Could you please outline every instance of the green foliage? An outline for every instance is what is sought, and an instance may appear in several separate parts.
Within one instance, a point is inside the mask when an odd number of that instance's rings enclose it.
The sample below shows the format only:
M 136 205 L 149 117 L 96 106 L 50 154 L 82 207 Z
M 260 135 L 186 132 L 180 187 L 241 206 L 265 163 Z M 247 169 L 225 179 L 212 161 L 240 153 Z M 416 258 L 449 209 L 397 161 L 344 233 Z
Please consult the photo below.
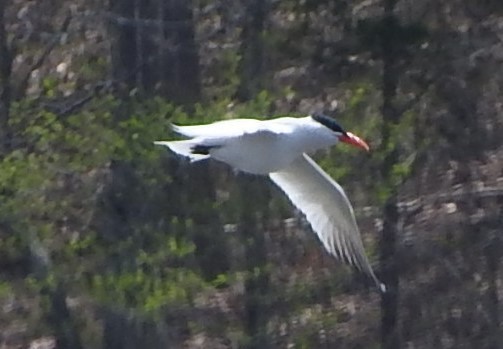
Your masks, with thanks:
M 214 287 L 218 288 L 226 286 L 230 285 L 229 284 L 230 279 L 228 274 L 221 273 L 216 276 L 216 277 L 211 283 Z
M 7 260 L 17 261 L 29 251 L 31 233 L 35 235 L 46 249 L 53 265 L 45 278 L 28 276 L 25 283 L 34 294 L 62 283 L 72 292 L 85 296 L 100 304 L 124 307 L 152 315 L 158 315 L 167 307 L 192 307 L 195 299 L 208 292 L 223 291 L 245 280 L 268 278 L 276 267 L 264 260 L 260 266 L 238 265 L 229 270 L 223 269 L 209 277 L 203 273 L 196 238 L 215 240 L 214 227 L 203 225 L 212 215 L 219 215 L 215 222 L 240 222 L 245 202 L 228 199 L 215 200 L 199 196 L 197 202 L 191 202 L 189 194 L 171 189 L 187 181 L 166 164 L 166 149 L 154 146 L 152 141 L 176 137 L 170 129 L 170 124 L 208 123 L 217 120 L 240 117 L 267 118 L 273 101 L 277 96 L 262 91 L 248 104 L 235 104 L 226 97 L 207 105 L 195 105 L 193 113 L 189 114 L 159 98 L 141 100 L 134 97 L 120 102 L 111 96 L 102 96 L 77 113 L 63 117 L 26 99 L 14 105 L 10 124 L 18 136 L 19 146 L 0 160 L 0 216 L 16 222 L 12 225 L 16 235 L 0 240 L 0 250 Z M 349 86 L 350 95 L 345 113 L 339 117 L 345 128 L 369 140 L 374 151 L 369 155 L 349 147 L 339 146 L 320 159 L 321 165 L 338 180 L 345 181 L 362 175 L 385 158 L 386 154 L 404 143 L 413 114 L 391 129 L 394 144 L 387 149 L 379 149 L 380 123 L 376 104 L 376 88 L 371 82 L 363 81 Z M 265 308 L 277 303 L 288 303 L 288 317 L 295 317 L 318 302 L 320 286 L 337 292 L 345 273 L 311 284 L 300 282 L 286 289 L 268 290 L 268 295 L 256 298 Z M 113 224 L 105 228 L 93 225 L 108 207 L 100 205 L 105 189 L 111 182 L 113 164 L 126 165 L 130 172 L 127 186 L 116 190 L 117 200 L 137 208 L 127 212 L 127 233 L 116 231 Z M 336 326 L 339 314 L 313 313 L 306 326 L 293 340 L 299 348 L 316 345 L 318 328 Z M 393 185 L 410 173 L 409 158 L 393 167 Z M 245 249 L 255 242 L 243 238 L 219 237 L 219 244 L 232 242 Z M 264 193 L 254 190 L 257 202 L 268 203 L 271 210 L 282 211 Z M 390 185 L 385 183 L 374 188 L 381 201 L 388 196 Z M 232 199 L 240 190 L 226 182 L 223 186 Z M 247 342 L 250 338 L 237 328 L 227 332 L 236 331 L 239 342 Z
M 147 162 L 157 160 L 158 156 L 151 142 L 154 136 L 161 136 L 163 130 L 155 124 L 164 122 L 164 113 L 175 109 L 154 100 L 138 113 L 146 111 L 145 122 L 141 122 L 133 115 L 117 126 L 114 113 L 118 106 L 118 101 L 108 95 L 96 100 L 81 112 L 62 118 L 54 113 L 44 109 L 31 100 L 24 100 L 13 104 L 11 114 L 10 125 L 16 135 L 18 147 L 3 157 L 0 162 L 0 217 L 10 223 L 17 235 L 2 240 L 2 249 L 14 259 L 18 251 L 23 251 L 23 244 L 29 240 L 26 230 L 33 231 L 44 241 L 49 242 L 55 239 L 61 242 L 48 244 L 50 251 L 54 258 L 63 258 L 56 264 L 70 269 L 77 266 L 75 256 L 89 251 L 95 243 L 95 237 L 88 227 L 103 180 L 111 161 L 118 159 L 124 160 L 140 159 Z M 78 229 L 70 234 L 64 231 Z
M 0 281 L 0 299 L 2 299 L 5 297 L 6 297 L 12 293 L 12 289 L 11 285 L 7 282 L 3 281 Z
M 214 81 L 212 81 L 212 88 L 207 90 L 207 93 L 209 100 L 218 101 L 223 99 L 230 98 L 234 95 L 239 85 L 239 74 L 237 73 L 241 57 L 236 49 L 226 49 L 221 52 L 221 58 L 212 66 Z
M 152 141 L 173 138 L 169 123 L 209 122 L 227 117 L 255 117 L 267 115 L 273 97 L 263 91 L 247 105 L 236 105 L 224 98 L 210 105 L 196 105 L 194 113 L 190 115 L 159 98 L 144 100 L 132 98 L 123 102 L 106 95 L 94 100 L 79 112 L 62 117 L 27 98 L 12 105 L 10 125 L 16 135 L 16 148 L 0 160 L 0 218 L 12 223 L 13 235 L 0 240 L 0 250 L 5 259 L 15 262 L 28 253 L 31 237 L 35 235 L 47 252 L 52 266 L 46 277 L 27 277 L 26 283 L 35 293 L 62 280 L 70 289 L 86 293 L 101 302 L 152 312 L 169 305 L 188 305 L 198 292 L 206 288 L 225 287 L 233 280 L 232 274 L 221 273 L 209 282 L 204 281 L 198 267 L 193 264 L 196 246 L 191 239 L 195 225 L 190 219 L 174 216 L 167 216 L 170 205 L 159 189 L 172 183 L 172 173 L 166 173 L 162 158 L 166 156 L 166 149 L 154 146 Z M 145 201 L 160 202 L 160 208 L 148 210 L 150 216 L 145 222 L 140 219 L 133 222 L 130 235 L 109 241 L 106 236 L 113 233 L 91 227 L 95 219 L 103 189 L 109 180 L 111 166 L 113 162 L 127 164 L 132 170 L 138 184 L 130 190 L 131 194 L 140 193 Z M 44 83 L 47 96 L 57 83 L 49 78 Z M 155 219 L 167 222 L 155 227 Z M 215 205 L 203 200 L 201 204 Z
M 170 129 L 170 124 L 208 123 L 217 120 L 240 117 L 267 118 L 275 96 L 263 91 L 247 104 L 236 104 L 229 98 L 222 98 L 208 105 L 195 105 L 191 115 L 159 98 L 141 100 L 134 97 L 120 101 L 111 96 L 101 96 L 80 111 L 64 117 L 41 107 L 35 101 L 25 100 L 14 104 L 10 124 L 19 138 L 15 149 L 0 160 L 0 218 L 11 220 L 16 235 L 0 240 L 0 252 L 9 261 L 19 261 L 29 250 L 31 233 L 35 235 L 46 249 L 53 266 L 44 278 L 27 277 L 25 284 L 35 293 L 62 283 L 71 291 L 104 305 L 118 306 L 153 315 L 159 314 L 167 307 L 192 307 L 195 299 L 203 294 L 232 287 L 244 280 L 268 278 L 276 267 L 267 261 L 254 267 L 245 263 L 220 271 L 209 277 L 203 274 L 196 238 L 216 240 L 213 226 L 201 224 L 213 215 L 219 215 L 215 222 L 239 222 L 242 217 L 243 203 L 228 199 L 215 200 L 199 196 L 197 202 L 191 202 L 189 194 L 171 189 L 187 181 L 168 166 L 166 149 L 154 146 L 152 141 L 176 138 Z M 408 130 L 415 115 L 410 114 L 391 128 L 393 143 L 386 149 L 379 148 L 381 124 L 379 116 L 377 88 L 369 81 L 359 81 L 347 86 L 350 94 L 345 112 L 339 119 L 345 128 L 369 140 L 373 150 L 369 155 L 349 147 L 339 146 L 320 159 L 322 167 L 344 184 L 363 183 L 361 191 L 372 186 L 362 175 L 377 167 L 389 152 L 408 143 Z M 266 307 L 282 302 L 288 303 L 288 318 L 304 313 L 306 306 L 316 305 L 320 286 L 337 292 L 345 273 L 311 285 L 301 282 L 286 289 L 268 290 L 268 296 L 256 298 Z M 106 207 L 100 204 L 111 181 L 113 164 L 127 165 L 131 176 L 125 187 L 113 192 L 119 203 L 123 201 L 136 208 L 126 213 L 128 232 L 115 231 L 113 223 L 105 228 L 94 225 Z M 339 314 L 315 313 L 302 331 L 293 340 L 299 348 L 316 345 L 318 328 L 336 326 Z M 409 175 L 411 160 L 410 156 L 394 166 L 390 181 L 380 183 L 374 188 L 378 202 L 390 195 L 390 187 Z M 218 238 L 219 244 L 232 243 L 246 250 L 249 240 L 224 236 Z M 270 210 L 286 210 L 263 194 L 254 191 L 258 201 L 268 203 Z M 240 191 L 227 182 L 222 186 L 231 198 Z M 239 343 L 252 339 L 236 328 L 227 332 L 235 331 Z M 214 181 L 229 181 L 225 176 Z
M 187 269 L 179 268 L 173 269 L 169 268 L 161 269 L 146 270 L 141 267 L 133 271 L 101 275 L 94 275 L 91 284 L 92 293 L 99 301 L 127 307 L 137 308 L 143 311 L 149 312 L 153 312 L 169 305 L 181 305 L 190 303 L 197 292 L 203 289 L 205 285 L 197 273 Z
M 54 97 L 55 97 L 57 90 L 58 85 L 58 81 L 55 77 L 51 76 L 46 76 L 42 81 L 42 94 L 49 98 Z
M 159 98 L 155 98 L 146 102 L 134 101 L 130 101 L 130 114 L 125 117 L 118 124 L 118 131 L 121 136 L 121 142 L 115 155 L 119 159 L 129 161 L 137 161 L 141 158 L 141 161 L 150 162 L 158 160 L 158 152 L 154 151 L 153 141 L 164 139 L 169 135 L 169 124 L 168 119 L 173 120 L 187 117 L 179 108 L 175 107 Z

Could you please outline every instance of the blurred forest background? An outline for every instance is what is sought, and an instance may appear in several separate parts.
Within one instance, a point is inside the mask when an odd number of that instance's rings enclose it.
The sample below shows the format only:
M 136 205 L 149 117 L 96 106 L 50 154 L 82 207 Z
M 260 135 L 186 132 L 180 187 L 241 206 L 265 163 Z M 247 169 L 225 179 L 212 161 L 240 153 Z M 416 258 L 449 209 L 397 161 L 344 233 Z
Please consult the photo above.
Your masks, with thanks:
M 0 0 L 0 347 L 40 349 L 121 348 L 384 348 L 503 348 L 501 323 L 503 198 L 503 0 L 49 0 Z M 381 296 L 365 278 L 327 256 L 305 222 L 283 195 L 264 178 L 243 175 L 215 162 L 190 164 L 151 142 L 174 137 L 168 123 L 191 124 L 237 117 L 266 118 L 285 114 L 302 115 L 315 111 L 325 112 L 368 141 L 373 150 L 369 155 L 340 146 L 316 157 L 319 162 L 345 188 L 354 205 L 370 259 L 391 291 Z

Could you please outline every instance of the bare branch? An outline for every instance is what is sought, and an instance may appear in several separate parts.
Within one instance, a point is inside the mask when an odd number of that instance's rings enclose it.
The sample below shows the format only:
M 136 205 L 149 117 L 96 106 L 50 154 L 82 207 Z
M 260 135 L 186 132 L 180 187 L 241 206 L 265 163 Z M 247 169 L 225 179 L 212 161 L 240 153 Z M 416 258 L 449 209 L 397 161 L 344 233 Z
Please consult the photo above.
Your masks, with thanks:
M 33 71 L 41 67 L 56 46 L 57 46 L 61 39 L 62 35 L 66 33 L 70 24 L 72 17 L 71 13 L 68 12 L 57 34 L 56 33 L 42 52 L 29 67 L 25 67 L 22 72 L 17 75 L 20 75 L 18 86 L 14 89 L 14 93 L 13 95 L 14 99 L 20 99 L 25 95 L 30 77 Z
M 78 100 L 65 108 L 58 113 L 59 116 L 66 116 L 76 111 L 84 106 L 94 98 L 102 91 L 108 89 L 112 87 L 113 82 L 109 80 L 110 81 L 101 82 L 97 83 L 93 89 L 84 97 Z
M 432 80 L 426 82 L 426 84 L 419 93 L 418 93 L 412 98 L 398 108 L 398 114 L 401 115 L 413 108 L 421 99 L 428 91 L 433 82 Z
M 60 110 L 56 112 L 59 116 L 66 116 L 82 108 L 96 97 L 102 92 L 105 91 L 114 92 L 116 86 L 126 81 L 132 76 L 136 75 L 146 64 L 151 64 L 155 57 L 150 57 L 149 59 L 139 65 L 120 80 L 114 80 L 110 79 L 102 81 L 97 82 L 88 94 L 69 105 Z

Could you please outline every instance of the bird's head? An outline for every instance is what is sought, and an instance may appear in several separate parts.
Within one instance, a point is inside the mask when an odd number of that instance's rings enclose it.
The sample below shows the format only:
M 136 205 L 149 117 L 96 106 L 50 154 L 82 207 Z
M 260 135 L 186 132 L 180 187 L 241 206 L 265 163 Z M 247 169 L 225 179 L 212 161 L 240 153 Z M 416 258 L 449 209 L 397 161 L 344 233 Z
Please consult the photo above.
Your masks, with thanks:
M 336 120 L 320 113 L 316 113 L 310 116 L 317 122 L 321 124 L 329 129 L 334 132 L 339 141 L 361 148 L 367 151 L 370 149 L 367 143 L 357 136 L 350 132 L 345 131 Z

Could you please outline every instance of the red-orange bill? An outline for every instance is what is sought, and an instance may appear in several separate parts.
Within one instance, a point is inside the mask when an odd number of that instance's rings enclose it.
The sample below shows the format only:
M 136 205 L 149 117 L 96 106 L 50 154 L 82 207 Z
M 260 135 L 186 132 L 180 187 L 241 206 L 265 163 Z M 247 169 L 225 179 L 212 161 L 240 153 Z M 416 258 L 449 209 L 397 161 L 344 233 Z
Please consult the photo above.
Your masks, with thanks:
M 345 132 L 347 133 L 339 138 L 340 141 L 357 147 L 362 148 L 369 152 L 370 148 L 367 143 L 357 136 L 349 132 Z

